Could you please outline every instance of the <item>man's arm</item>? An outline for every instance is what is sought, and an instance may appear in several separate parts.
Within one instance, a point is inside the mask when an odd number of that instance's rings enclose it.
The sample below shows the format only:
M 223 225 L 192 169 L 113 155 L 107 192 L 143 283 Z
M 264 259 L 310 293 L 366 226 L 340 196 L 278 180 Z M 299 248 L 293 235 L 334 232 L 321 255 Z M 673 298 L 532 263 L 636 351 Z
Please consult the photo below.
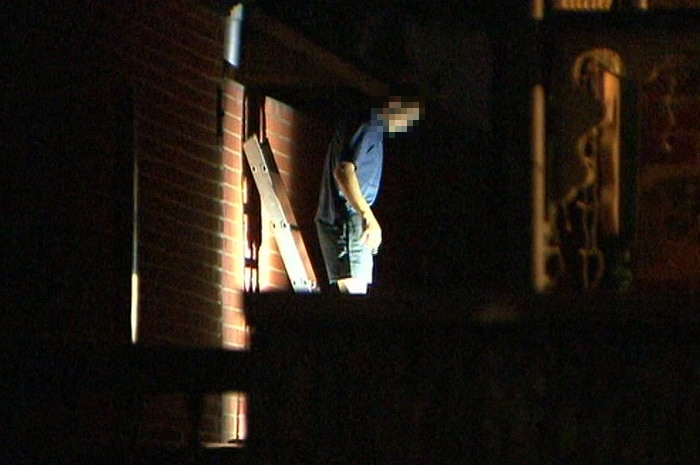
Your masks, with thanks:
M 374 250 L 378 248 L 382 240 L 382 233 L 381 228 L 369 205 L 362 194 L 360 184 L 356 174 L 356 166 L 351 162 L 344 161 L 339 163 L 335 170 L 334 175 L 340 189 L 353 208 L 363 217 L 364 229 L 362 240 L 366 245 Z

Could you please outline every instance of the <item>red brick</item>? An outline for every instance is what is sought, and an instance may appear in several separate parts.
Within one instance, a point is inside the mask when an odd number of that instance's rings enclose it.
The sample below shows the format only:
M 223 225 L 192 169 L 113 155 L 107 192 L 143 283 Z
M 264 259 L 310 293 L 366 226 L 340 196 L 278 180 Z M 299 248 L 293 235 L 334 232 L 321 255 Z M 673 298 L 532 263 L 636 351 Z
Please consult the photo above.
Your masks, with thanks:
M 224 90 L 228 98 L 242 105 L 244 94 L 245 89 L 243 85 L 235 81 L 230 79 L 226 79 L 224 83 Z
M 226 130 L 223 135 L 223 144 L 225 148 L 224 152 L 222 155 L 224 164 L 227 166 L 240 166 L 240 161 L 237 160 L 241 158 L 242 150 L 242 141 L 239 133 Z
M 201 124 L 194 124 L 190 118 L 192 115 L 184 115 L 175 107 L 169 107 L 154 105 L 150 105 L 146 102 L 137 117 L 137 125 L 144 121 L 163 128 L 167 128 L 168 133 L 175 137 L 183 137 L 206 144 L 214 145 L 218 143 L 216 131 L 216 122 L 213 116 L 209 122 L 200 121 Z
M 222 256 L 221 265 L 223 269 L 233 270 L 238 268 L 242 268 L 244 264 L 242 257 L 233 257 L 225 255 Z
M 229 290 L 223 289 L 221 292 L 222 305 L 229 310 L 224 310 L 222 317 L 224 323 L 229 324 L 233 323 L 240 324 L 244 324 L 244 316 L 234 309 L 240 309 L 243 303 L 243 299 L 242 294 L 238 291 Z
M 224 310 L 222 317 L 224 323 L 234 325 L 245 325 L 245 315 L 241 307 L 236 307 L 232 306 Z M 237 305 L 242 304 L 244 300 L 243 292 L 238 292 L 236 297 L 232 304 Z
M 223 405 L 226 410 L 230 412 L 229 415 L 243 414 L 247 414 L 247 410 L 248 410 L 246 402 L 245 403 L 247 397 L 245 393 L 235 392 L 228 392 L 223 395 Z
M 227 105 L 224 116 L 224 131 L 227 131 L 236 136 L 240 139 L 241 128 L 243 120 L 242 121 L 243 116 L 241 114 L 242 110 L 239 106 Z
M 222 177 L 222 181 L 229 186 L 233 186 L 237 189 L 240 189 L 243 166 L 243 162 L 241 157 L 240 152 L 236 152 L 227 150 L 222 153 L 222 164 L 223 170 Z
M 266 98 L 265 103 L 265 112 L 268 118 L 275 118 L 285 123 L 293 123 L 297 117 L 299 118 L 300 113 L 290 106 L 277 100 L 270 98 Z
M 285 121 L 279 118 L 270 116 L 266 114 L 266 127 L 265 127 L 267 138 L 275 135 L 289 139 L 295 139 L 297 135 L 296 128 L 293 120 L 289 121 Z
M 269 250 L 266 255 L 268 261 L 267 264 L 272 270 L 284 270 L 284 263 L 282 257 L 278 251 L 276 245 L 274 250 Z
M 241 241 L 231 237 L 224 237 L 222 247 L 222 253 L 226 255 L 234 255 L 238 253 L 243 253 L 243 249 Z
M 229 325 L 223 325 L 223 341 L 229 346 L 240 347 L 242 348 L 247 346 L 247 342 L 248 338 L 246 328 L 227 326 Z
M 277 165 L 281 170 L 280 164 L 280 160 L 285 158 L 288 160 L 294 158 L 297 152 L 297 148 L 292 140 L 275 134 L 268 133 L 267 134 L 267 139 L 270 143 L 270 147 L 274 156 Z

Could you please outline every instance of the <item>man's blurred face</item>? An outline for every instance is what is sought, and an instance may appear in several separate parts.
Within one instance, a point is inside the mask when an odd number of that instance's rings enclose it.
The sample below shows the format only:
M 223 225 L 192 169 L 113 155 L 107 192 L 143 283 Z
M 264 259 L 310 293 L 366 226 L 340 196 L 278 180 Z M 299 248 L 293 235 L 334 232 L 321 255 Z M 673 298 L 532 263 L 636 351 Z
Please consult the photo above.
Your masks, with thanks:
M 415 97 L 390 97 L 388 101 L 380 113 L 385 125 L 386 131 L 391 134 L 396 133 L 406 133 L 422 117 L 423 105 L 420 99 Z

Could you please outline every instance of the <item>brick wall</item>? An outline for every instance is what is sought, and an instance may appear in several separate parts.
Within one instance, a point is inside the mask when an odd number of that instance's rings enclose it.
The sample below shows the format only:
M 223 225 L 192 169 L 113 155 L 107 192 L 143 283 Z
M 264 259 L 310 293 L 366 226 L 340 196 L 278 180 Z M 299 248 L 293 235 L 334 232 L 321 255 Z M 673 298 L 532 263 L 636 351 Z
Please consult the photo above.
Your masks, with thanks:
M 217 95 L 221 74 L 221 21 L 219 17 L 186 1 L 173 0 L 169 2 L 134 2 L 127 7 L 112 4 L 104 10 L 124 27 L 116 47 L 134 90 L 136 145 L 139 167 L 139 237 L 140 313 L 139 338 L 141 342 L 204 346 L 221 344 L 222 290 L 224 271 L 222 266 L 230 264 L 221 253 L 225 238 L 224 207 L 221 201 L 222 185 L 221 154 L 217 129 Z M 183 444 L 191 433 L 186 400 L 178 394 L 146 400 L 139 438 L 142 443 Z M 208 399 L 202 427 L 202 439 L 212 441 L 220 440 L 219 403 L 214 399 Z M 226 293 L 228 303 L 234 300 Z
M 17 178 L 10 188 L 51 184 L 40 194 L 54 197 L 47 208 L 37 211 L 34 196 L 16 195 L 25 200 L 18 212 L 62 211 L 60 194 L 80 198 L 72 202 L 90 212 L 105 200 L 98 184 L 85 196 L 87 167 L 72 172 L 76 152 L 93 164 L 121 151 L 112 147 L 111 120 L 108 113 L 129 105 L 133 139 L 125 143 L 138 159 L 138 269 L 140 280 L 140 315 L 138 341 L 143 344 L 242 347 L 248 337 L 242 317 L 242 250 L 240 216 L 240 148 L 235 143 L 222 150 L 223 135 L 220 129 L 220 105 L 223 100 L 236 123 L 226 137 L 239 137 L 241 87 L 222 87 L 223 18 L 192 0 L 147 1 L 78 0 L 68 3 L 30 2 L 8 10 L 12 25 L 9 31 L 13 67 L 5 69 L 14 79 L 8 84 L 8 107 L 17 109 L 16 134 L 10 145 L 17 155 L 4 175 Z M 103 231 L 89 246 L 101 254 L 70 257 L 56 253 L 36 255 L 51 262 L 59 276 L 46 289 L 65 287 L 57 295 L 65 301 L 47 302 L 33 277 L 16 295 L 35 295 L 36 308 L 29 311 L 23 298 L 3 320 L 3 334 L 15 336 L 20 329 L 34 340 L 111 342 L 128 343 L 129 305 L 108 306 L 103 302 L 89 302 L 80 290 L 86 274 L 117 267 L 107 260 L 113 231 Z M 106 424 L 117 412 L 112 399 L 84 399 L 89 405 L 100 407 L 87 411 L 54 393 L 44 398 L 32 398 L 14 409 L 13 416 L 22 427 L 17 436 L 28 430 L 38 443 L 37 450 L 61 456 L 101 445 L 94 442 L 113 440 L 117 421 Z M 185 397 L 174 395 L 147 398 L 140 416 L 139 442 L 156 445 L 181 445 L 193 435 Z M 204 441 L 220 441 L 230 434 L 222 428 L 220 395 L 206 400 L 202 429 Z M 67 218 L 54 212 L 58 220 L 50 225 L 69 232 L 38 230 L 39 237 L 52 246 L 62 241 L 74 229 L 93 236 L 99 227 L 83 231 L 82 216 Z M 41 179 L 32 161 L 41 159 L 48 166 L 58 165 L 59 180 Z M 16 244 L 18 260 L 28 245 Z M 71 273 L 71 288 L 59 280 Z M 98 128 L 106 133 L 82 136 Z M 19 226 L 26 227 L 28 222 L 17 216 Z M 81 95 L 81 101 L 70 101 L 71 95 Z M 54 272 L 40 265 L 37 272 Z
M 104 69 L 116 74 L 132 88 L 135 125 L 135 147 L 139 163 L 138 190 L 139 223 L 138 246 L 138 263 L 140 282 L 139 342 L 146 344 L 241 347 L 244 340 L 240 286 L 240 256 L 239 197 L 240 157 L 235 144 L 223 151 L 219 120 L 223 43 L 222 20 L 218 15 L 188 0 L 157 2 L 134 0 L 127 2 L 94 2 L 89 6 L 93 36 L 105 52 Z M 182 445 L 192 434 L 186 401 L 182 395 L 156 396 L 146 401 L 138 441 L 147 444 Z M 222 430 L 220 396 L 212 396 L 206 400 L 202 429 L 203 441 L 221 441 L 227 433 Z M 235 102 L 241 100 L 236 90 L 226 88 L 226 95 Z
M 222 272 L 222 343 L 224 347 L 237 350 L 248 346 L 248 333 L 243 311 L 241 291 L 244 287 L 243 267 L 244 263 L 244 239 L 242 181 L 243 160 L 242 155 L 242 133 L 244 129 L 244 87 L 230 80 L 224 83 L 223 92 L 223 135 L 222 165 L 223 173 L 222 196 L 224 205 L 222 258 L 224 264 Z M 245 405 L 245 395 L 240 393 L 225 393 L 223 397 L 221 425 L 221 440 L 243 439 L 245 435 L 246 416 Z
M 122 29 L 117 37 L 106 38 L 116 49 L 126 78 L 133 87 L 137 153 L 139 166 L 139 273 L 141 277 L 141 309 L 140 340 L 146 343 L 166 343 L 196 345 L 218 345 L 220 341 L 220 297 L 222 229 L 223 210 L 221 200 L 221 154 L 217 132 L 217 93 L 222 73 L 221 52 L 221 21 L 219 17 L 186 1 L 173 0 L 168 2 L 133 2 L 127 7 L 114 5 L 104 6 L 105 22 L 120 24 Z

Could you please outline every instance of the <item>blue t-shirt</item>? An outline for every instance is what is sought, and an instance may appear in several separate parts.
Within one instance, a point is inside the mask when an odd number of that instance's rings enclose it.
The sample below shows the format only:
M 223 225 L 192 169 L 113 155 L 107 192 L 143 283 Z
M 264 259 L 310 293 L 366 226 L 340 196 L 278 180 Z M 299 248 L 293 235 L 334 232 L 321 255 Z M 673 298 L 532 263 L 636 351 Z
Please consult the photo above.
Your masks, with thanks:
M 384 127 L 381 121 L 375 116 L 369 121 L 360 125 L 352 134 L 346 123 L 341 125 L 336 131 L 327 152 L 319 199 L 319 203 L 315 219 L 326 224 L 339 225 L 349 213 L 354 213 L 354 210 L 339 189 L 333 174 L 337 166 L 342 162 L 351 162 L 355 165 L 356 171 L 362 194 L 369 205 L 373 205 L 378 195 L 381 181 L 383 162 L 383 147 Z

